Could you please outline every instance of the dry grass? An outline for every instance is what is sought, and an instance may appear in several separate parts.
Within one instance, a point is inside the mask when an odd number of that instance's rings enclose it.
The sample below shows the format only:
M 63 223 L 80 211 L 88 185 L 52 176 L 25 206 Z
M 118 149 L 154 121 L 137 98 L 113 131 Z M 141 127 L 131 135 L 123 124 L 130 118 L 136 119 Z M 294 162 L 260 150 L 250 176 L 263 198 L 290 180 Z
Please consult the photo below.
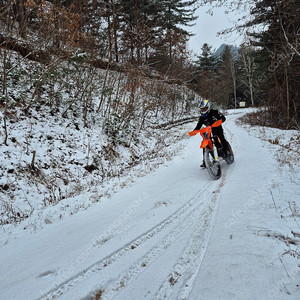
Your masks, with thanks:
M 94 300 L 100 300 L 102 296 L 104 291 L 103 290 L 99 290 L 101 291 L 98 291 L 96 295 Z
M 284 115 L 266 108 L 265 108 L 260 109 L 260 110 L 246 114 L 236 120 L 238 124 L 248 124 L 252 126 L 263 126 L 270 127 L 287 130 L 287 129 L 291 129 L 300 130 L 299 126 L 295 120 L 291 120 L 287 121 Z

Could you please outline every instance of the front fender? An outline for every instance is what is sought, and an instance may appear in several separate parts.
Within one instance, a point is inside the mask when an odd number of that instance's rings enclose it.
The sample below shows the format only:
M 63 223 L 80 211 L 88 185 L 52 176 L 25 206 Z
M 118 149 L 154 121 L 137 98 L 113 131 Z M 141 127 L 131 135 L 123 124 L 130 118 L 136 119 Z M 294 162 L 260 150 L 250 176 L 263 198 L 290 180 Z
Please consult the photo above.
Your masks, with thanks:
M 211 140 L 206 139 L 204 140 L 203 140 L 200 146 L 201 149 L 203 149 L 208 146 L 209 146 L 210 149 L 214 149 L 213 148 Z

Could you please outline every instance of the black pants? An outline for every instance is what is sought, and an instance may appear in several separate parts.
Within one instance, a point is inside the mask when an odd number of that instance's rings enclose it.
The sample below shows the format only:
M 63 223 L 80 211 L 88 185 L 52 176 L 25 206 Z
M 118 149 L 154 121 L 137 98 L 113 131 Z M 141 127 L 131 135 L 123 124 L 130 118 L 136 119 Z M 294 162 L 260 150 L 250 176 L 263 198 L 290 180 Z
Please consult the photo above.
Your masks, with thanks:
M 216 146 L 217 148 L 221 148 L 222 147 L 224 152 L 226 153 L 228 148 L 228 143 L 225 138 L 224 135 L 223 129 L 220 125 L 219 127 L 212 128 L 212 131 L 214 136 L 218 136 L 220 140 L 222 145 L 220 145 L 218 139 L 215 139 Z

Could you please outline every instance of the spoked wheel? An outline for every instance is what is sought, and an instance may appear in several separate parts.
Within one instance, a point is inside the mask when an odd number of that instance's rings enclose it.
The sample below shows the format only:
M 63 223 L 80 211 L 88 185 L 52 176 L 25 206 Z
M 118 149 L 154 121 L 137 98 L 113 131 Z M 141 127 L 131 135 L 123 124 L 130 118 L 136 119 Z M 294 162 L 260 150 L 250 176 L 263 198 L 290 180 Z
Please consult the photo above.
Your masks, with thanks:
M 234 156 L 233 151 L 230 144 L 228 142 L 227 156 L 224 158 L 227 163 L 228 164 L 232 164 L 234 161 Z
M 221 176 L 221 167 L 219 161 L 215 160 L 213 151 L 211 149 L 207 148 L 206 148 L 204 152 L 204 159 L 206 167 L 211 177 L 216 180 L 220 178 Z

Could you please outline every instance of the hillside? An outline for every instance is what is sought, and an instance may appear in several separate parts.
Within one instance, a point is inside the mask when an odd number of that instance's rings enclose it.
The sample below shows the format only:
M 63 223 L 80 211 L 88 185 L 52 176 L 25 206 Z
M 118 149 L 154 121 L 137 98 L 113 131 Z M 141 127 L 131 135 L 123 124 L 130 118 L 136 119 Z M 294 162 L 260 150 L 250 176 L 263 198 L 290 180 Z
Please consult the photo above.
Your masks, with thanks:
M 180 138 L 175 133 L 170 135 L 166 129 L 195 119 L 194 100 L 195 93 L 185 85 L 184 77 L 173 76 L 147 64 L 143 65 L 134 60 L 125 59 L 125 45 L 123 45 L 123 61 L 114 60 L 105 52 L 101 52 L 99 39 L 89 39 L 86 32 L 86 24 L 82 23 L 82 30 L 79 34 L 79 18 L 98 14 L 103 20 L 103 4 L 84 3 L 76 8 L 72 5 L 58 4 L 52 1 L 23 3 L 14 4 L 5 0 L 0 6 L 0 60 L 2 96 L 0 102 L 0 120 L 3 127 L 0 132 L 1 143 L 0 148 L 0 223 L 6 230 L 20 224 L 25 228 L 32 227 L 32 218 L 35 220 L 33 230 L 67 214 L 73 214 L 79 210 L 85 209 L 105 195 L 111 194 L 120 185 L 119 178 L 137 168 L 143 169 L 145 173 L 159 163 L 153 159 L 171 156 L 166 146 L 174 139 Z M 86 202 L 77 201 L 76 197 L 86 192 L 91 193 Z M 64 213 L 58 214 L 52 212 L 60 204 Z M 94 25 L 100 30 L 98 21 L 93 18 Z M 60 30 L 53 28 L 55 21 Z M 104 32 L 111 29 L 100 27 Z M 128 12 L 124 6 L 124 15 Z M 70 205 L 71 198 L 75 202 Z
M 53 221 L 51 216 L 42 217 L 44 210 L 58 204 L 63 200 L 80 195 L 82 191 L 90 191 L 96 199 L 78 204 L 77 210 L 89 206 L 91 201 L 99 201 L 102 195 L 108 192 L 100 188 L 103 184 L 128 172 L 135 166 L 150 165 L 152 159 L 170 155 L 165 147 L 172 140 L 164 129 L 194 119 L 192 107 L 193 93 L 185 87 L 149 78 L 145 76 L 91 68 L 89 64 L 82 62 L 81 53 L 68 61 L 56 61 L 55 69 L 45 71 L 40 63 L 27 60 L 20 61 L 20 56 L 12 51 L 5 54 L 10 56 L 9 76 L 6 81 L 8 102 L 6 106 L 1 107 L 1 122 L 7 126 L 1 132 L 1 140 L 7 142 L 1 144 L 1 183 L 1 225 L 15 225 L 34 215 L 41 223 Z M 106 79 L 105 94 L 100 92 Z M 73 213 L 74 207 L 68 212 Z

